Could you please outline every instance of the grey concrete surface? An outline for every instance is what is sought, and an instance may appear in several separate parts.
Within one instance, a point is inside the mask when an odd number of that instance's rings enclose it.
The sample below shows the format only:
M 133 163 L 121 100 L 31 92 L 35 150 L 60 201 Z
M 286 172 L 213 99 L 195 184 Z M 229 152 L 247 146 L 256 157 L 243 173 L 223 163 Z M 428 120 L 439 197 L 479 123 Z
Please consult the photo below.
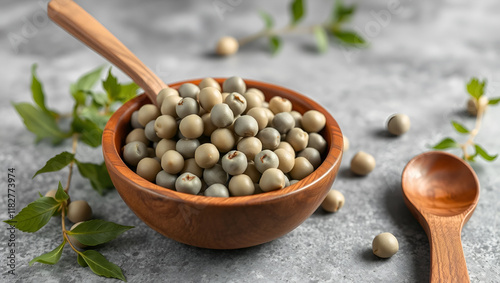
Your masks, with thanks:
M 364 50 L 347 50 L 333 44 L 325 54 L 316 54 L 312 35 L 287 36 L 280 54 L 269 56 L 265 41 L 254 42 L 229 59 L 211 56 L 216 39 L 224 35 L 243 36 L 256 32 L 263 26 L 258 14 L 259 9 L 275 15 L 277 25 L 286 25 L 288 1 L 102 1 L 77 1 L 100 21 L 167 83 L 198 77 L 235 75 L 282 85 L 307 95 L 324 105 L 336 119 L 351 142 L 334 187 L 344 193 L 347 204 L 336 214 L 327 214 L 319 210 L 294 231 L 269 243 L 246 249 L 223 251 L 202 249 L 184 245 L 164 237 L 144 224 L 129 210 L 115 190 L 100 197 L 79 174 L 75 173 L 71 190 L 71 199 L 86 199 L 92 206 L 96 217 L 136 227 L 110 243 L 98 248 L 108 259 L 121 267 L 130 282 L 427 282 L 430 274 L 430 253 L 426 234 L 403 204 L 400 179 L 403 168 L 411 158 L 446 136 L 460 137 L 451 129 L 450 120 L 459 120 L 471 128 L 473 120 L 463 112 L 466 99 L 465 84 L 472 75 L 488 79 L 488 96 L 500 96 L 500 16 L 500 4 L 496 1 L 357 1 L 359 9 L 351 26 L 363 31 L 371 46 Z M 0 33 L 1 54 L 0 81 L 1 148 L 0 217 L 7 218 L 7 168 L 16 168 L 16 211 L 67 178 L 67 170 L 30 178 L 53 155 L 72 148 L 68 142 L 56 148 L 45 142 L 35 145 L 33 135 L 26 130 L 10 103 L 31 100 L 29 71 L 32 63 L 39 63 L 38 72 L 47 94 L 47 105 L 63 112 L 71 107 L 69 86 L 80 74 L 107 62 L 49 21 L 45 13 L 46 0 L 34 1 L 9 1 L 1 2 Z M 479 205 L 461 234 L 471 282 L 498 282 L 500 275 L 500 161 L 489 163 L 480 160 L 473 165 L 482 184 Z M 75 256 L 67 246 L 59 263 L 53 266 L 38 264 L 27 266 L 31 259 L 56 247 L 61 242 L 60 221 L 53 219 L 35 235 L 16 231 L 15 275 L 8 274 L 9 232 L 5 223 L 0 230 L 1 282 L 91 282 L 114 281 L 97 276 L 77 264 Z M 477 141 L 492 153 L 500 153 L 500 107 L 492 108 L 487 113 Z M 393 233 L 399 239 L 400 251 L 390 259 L 379 259 L 370 252 L 373 236 L 386 231 Z M 348 171 L 350 159 L 359 149 L 375 155 L 378 167 L 368 176 L 359 179 Z M 384 129 L 385 120 L 395 112 L 407 113 L 412 121 L 412 128 L 406 135 L 396 138 L 386 136 Z M 306 23 L 320 22 L 330 13 L 332 1 L 309 1 Z M 77 156 L 86 161 L 103 160 L 100 152 L 81 145 Z M 396 11 L 388 9 L 390 3 L 399 3 Z M 130 80 L 114 68 L 121 81 Z

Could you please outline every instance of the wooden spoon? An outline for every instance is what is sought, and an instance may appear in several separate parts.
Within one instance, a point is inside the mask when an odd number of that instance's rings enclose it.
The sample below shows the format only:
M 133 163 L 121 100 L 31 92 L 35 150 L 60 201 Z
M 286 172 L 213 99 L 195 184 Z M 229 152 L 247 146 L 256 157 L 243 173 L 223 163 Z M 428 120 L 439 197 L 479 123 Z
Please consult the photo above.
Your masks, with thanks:
M 422 153 L 414 158 L 406 165 L 402 175 L 402 189 L 405 203 L 427 233 L 431 250 L 431 269 L 430 282 L 470 282 L 465 259 L 461 242 L 461 229 L 471 216 L 478 202 L 480 186 L 474 170 L 463 160 L 449 153 L 437 151 Z
M 81 41 L 101 55 L 133 79 L 133 81 L 143 89 L 150 98 L 152 102 L 156 103 L 156 96 L 161 89 L 169 87 L 148 68 L 129 50 L 103 26 L 94 18 L 73 1 L 69 0 L 51 0 L 48 5 L 48 14 L 51 19 L 72 35 Z

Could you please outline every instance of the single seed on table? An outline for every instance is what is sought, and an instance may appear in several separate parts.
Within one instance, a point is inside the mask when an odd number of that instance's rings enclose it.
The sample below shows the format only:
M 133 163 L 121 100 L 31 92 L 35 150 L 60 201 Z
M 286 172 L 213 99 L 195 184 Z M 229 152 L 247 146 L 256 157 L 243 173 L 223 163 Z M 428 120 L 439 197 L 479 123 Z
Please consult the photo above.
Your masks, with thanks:
M 321 205 L 321 206 L 325 211 L 332 212 L 336 212 L 344 206 L 345 200 L 344 195 L 340 192 L 336 190 L 332 189 L 327 194 Z
M 368 174 L 372 171 L 373 171 L 376 165 L 376 162 L 373 156 L 365 152 L 361 151 L 358 151 L 351 160 L 351 164 L 350 165 L 351 171 L 358 175 L 359 175 L 363 176 Z
M 392 134 L 398 136 L 403 134 L 407 132 L 410 128 L 410 120 L 408 116 L 404 114 L 399 113 L 393 115 L 388 119 L 387 126 L 387 130 Z
M 165 152 L 161 158 L 161 168 L 165 171 L 170 174 L 176 174 L 180 172 L 184 166 L 184 159 L 182 155 L 178 152 L 174 150 L 169 150 Z
M 179 87 L 178 91 L 181 97 L 186 98 L 184 97 L 189 97 L 195 99 L 197 101 L 200 90 L 198 86 L 192 83 L 184 83 Z
M 180 192 L 196 195 L 197 194 L 201 191 L 202 185 L 201 181 L 196 175 L 189 173 L 182 173 L 177 179 L 175 183 L 175 189 Z
M 237 52 L 239 47 L 239 43 L 238 42 L 234 37 L 228 36 L 224 36 L 219 39 L 216 46 L 216 52 L 218 55 L 225 56 L 231 55 Z
M 375 255 L 381 258 L 388 258 L 396 254 L 399 249 L 399 244 L 396 237 L 393 234 L 386 232 L 378 235 L 373 239 L 372 244 L 372 250 Z

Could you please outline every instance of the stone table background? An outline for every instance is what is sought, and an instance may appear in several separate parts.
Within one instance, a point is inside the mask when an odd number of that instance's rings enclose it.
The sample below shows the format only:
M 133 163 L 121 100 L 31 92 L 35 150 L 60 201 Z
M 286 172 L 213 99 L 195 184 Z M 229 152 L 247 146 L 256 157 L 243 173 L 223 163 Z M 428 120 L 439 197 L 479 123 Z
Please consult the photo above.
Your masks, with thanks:
M 396 1 L 397 10 L 389 10 L 387 1 L 361 1 L 351 26 L 363 32 L 371 46 L 365 50 L 346 50 L 334 45 L 323 55 L 316 54 L 313 36 L 285 37 L 282 51 L 274 57 L 270 56 L 263 41 L 251 44 L 229 59 L 211 56 L 216 39 L 224 35 L 245 36 L 263 27 L 257 11 L 264 10 L 274 15 L 278 25 L 286 25 L 288 1 L 128 1 L 77 1 L 100 21 L 167 83 L 198 77 L 235 75 L 282 85 L 310 96 L 325 106 L 337 120 L 351 142 L 334 187 L 344 193 L 347 204 L 336 214 L 325 214 L 319 210 L 294 231 L 272 242 L 246 249 L 227 251 L 201 249 L 184 245 L 164 237 L 141 222 L 128 208 L 115 190 L 101 197 L 76 172 L 71 191 L 72 199 L 85 199 L 91 204 L 96 217 L 136 227 L 98 250 L 122 268 L 129 282 L 325 282 L 424 282 L 429 280 L 429 245 L 425 233 L 404 205 L 400 187 L 401 172 L 408 160 L 445 136 L 456 136 L 449 122 L 452 118 L 471 126 L 473 120 L 465 114 L 465 83 L 473 76 L 488 79 L 488 96 L 500 96 L 500 22 L 498 1 Z M 38 73 L 47 94 L 47 105 L 60 111 L 68 110 L 72 103 L 67 89 L 79 75 L 107 62 L 46 19 L 45 10 L 47 1 L 10 1 L 0 3 L 0 54 L 1 136 L 0 163 L 2 167 L 0 213 L 2 220 L 7 216 L 6 168 L 16 167 L 16 205 L 17 211 L 67 177 L 67 171 L 31 177 L 52 156 L 71 147 L 69 143 L 53 148 L 46 141 L 34 146 L 34 136 L 26 130 L 9 102 L 31 101 L 29 69 L 32 63 L 38 63 Z M 481 160 L 474 165 L 482 186 L 480 200 L 474 214 L 463 230 L 462 240 L 471 280 L 475 282 L 498 282 L 500 275 L 500 173 L 500 162 L 487 163 Z M 98 282 L 106 280 L 79 266 L 74 255 L 67 246 L 58 265 L 27 264 L 31 259 L 56 247 L 61 240 L 59 221 L 51 220 L 47 226 L 35 234 L 16 232 L 16 276 L 7 274 L 6 259 L 8 230 L 2 225 L 0 247 L 2 280 L 13 282 Z M 476 140 L 492 153 L 500 153 L 500 111 L 498 107 L 487 112 L 482 129 Z M 389 260 L 378 259 L 370 252 L 373 236 L 385 231 L 391 232 L 399 239 L 400 251 Z M 358 149 L 373 153 L 378 166 L 368 177 L 356 178 L 347 170 L 350 159 Z M 408 114 L 413 122 L 410 132 L 399 138 L 388 137 L 383 130 L 386 118 L 397 111 Z M 328 16 L 332 1 L 310 1 L 306 22 L 313 23 Z M 100 151 L 80 146 L 78 154 L 79 159 L 90 161 L 103 160 Z M 130 80 L 114 68 L 121 81 Z M 225 11 L 214 8 L 220 3 L 227 5 Z

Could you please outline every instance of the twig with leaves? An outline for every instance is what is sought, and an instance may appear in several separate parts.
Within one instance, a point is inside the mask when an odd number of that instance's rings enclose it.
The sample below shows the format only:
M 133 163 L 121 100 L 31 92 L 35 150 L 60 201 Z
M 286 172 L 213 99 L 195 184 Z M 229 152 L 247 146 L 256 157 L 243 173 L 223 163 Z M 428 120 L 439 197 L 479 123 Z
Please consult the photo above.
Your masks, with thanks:
M 317 47 L 319 52 L 325 52 L 328 48 L 330 39 L 337 41 L 338 43 L 353 47 L 366 47 L 367 43 L 363 37 L 353 30 L 344 27 L 350 21 L 356 9 L 356 5 L 345 5 L 342 0 L 336 0 L 330 18 L 325 22 L 307 26 L 298 25 L 306 14 L 306 10 L 304 0 L 292 0 L 289 10 L 291 19 L 289 24 L 282 28 L 275 28 L 273 16 L 261 10 L 260 15 L 264 22 L 264 29 L 252 35 L 238 39 L 227 36 L 220 39 L 217 45 L 216 52 L 220 55 L 227 56 L 235 53 L 242 46 L 261 38 L 267 38 L 269 43 L 270 50 L 273 55 L 279 51 L 282 45 L 282 36 L 286 34 L 313 34 L 315 38 Z
M 92 249 L 81 251 L 75 246 L 95 246 L 111 241 L 119 235 L 134 227 L 121 225 L 103 220 L 96 219 L 80 222 L 71 229 L 66 229 L 66 221 L 70 209 L 69 194 L 74 164 L 83 177 L 89 179 L 92 187 L 101 195 L 113 186 L 104 162 L 98 164 L 83 162 L 75 158 L 79 141 L 88 146 L 95 148 L 100 146 L 104 127 L 107 121 L 113 112 L 119 105 L 136 96 L 138 87 L 135 83 L 119 84 L 109 69 L 107 77 L 102 83 L 103 92 L 92 90 L 100 79 L 103 67 L 98 68 L 80 77 L 76 83 L 71 85 L 70 90 L 74 103 L 71 113 L 62 114 L 48 108 L 45 103 L 45 95 L 42 85 L 35 74 L 37 66 L 33 65 L 31 70 L 32 76 L 31 90 L 34 104 L 25 102 L 13 104 L 28 130 L 35 134 L 37 143 L 45 138 L 57 146 L 67 139 L 72 140 L 72 152 L 65 151 L 48 160 L 44 166 L 34 174 L 33 179 L 39 174 L 58 171 L 68 167 L 69 171 L 67 182 L 64 189 L 60 181 L 54 194 L 39 194 L 39 198 L 25 207 L 16 215 L 5 222 L 21 231 L 32 233 L 37 231 L 47 224 L 53 216 L 61 215 L 62 231 L 63 240 L 61 244 L 53 250 L 37 257 L 30 261 L 30 265 L 36 262 L 53 265 L 59 261 L 66 242 L 77 255 L 77 263 L 83 267 L 89 267 L 97 275 L 126 280 L 120 267 L 110 262 L 99 252 Z M 70 118 L 70 130 L 62 130 L 61 123 Z
M 476 136 L 477 136 L 481 127 L 483 117 L 488 106 L 489 105 L 496 105 L 500 103 L 500 97 L 494 98 L 488 98 L 485 93 L 486 80 L 480 81 L 476 78 L 472 78 L 467 85 L 467 91 L 470 96 L 468 103 L 468 111 L 471 115 L 476 116 L 473 130 L 469 130 L 466 126 L 456 121 L 451 121 L 452 126 L 458 133 L 468 135 L 466 142 L 460 143 L 450 137 L 445 138 L 431 148 L 440 150 L 447 149 L 460 149 L 463 153 L 462 158 L 467 161 L 474 161 L 478 155 L 487 161 L 494 161 L 498 156 L 498 154 L 492 155 L 488 153 L 485 149 L 474 141 Z M 468 152 L 472 147 L 474 153 Z

